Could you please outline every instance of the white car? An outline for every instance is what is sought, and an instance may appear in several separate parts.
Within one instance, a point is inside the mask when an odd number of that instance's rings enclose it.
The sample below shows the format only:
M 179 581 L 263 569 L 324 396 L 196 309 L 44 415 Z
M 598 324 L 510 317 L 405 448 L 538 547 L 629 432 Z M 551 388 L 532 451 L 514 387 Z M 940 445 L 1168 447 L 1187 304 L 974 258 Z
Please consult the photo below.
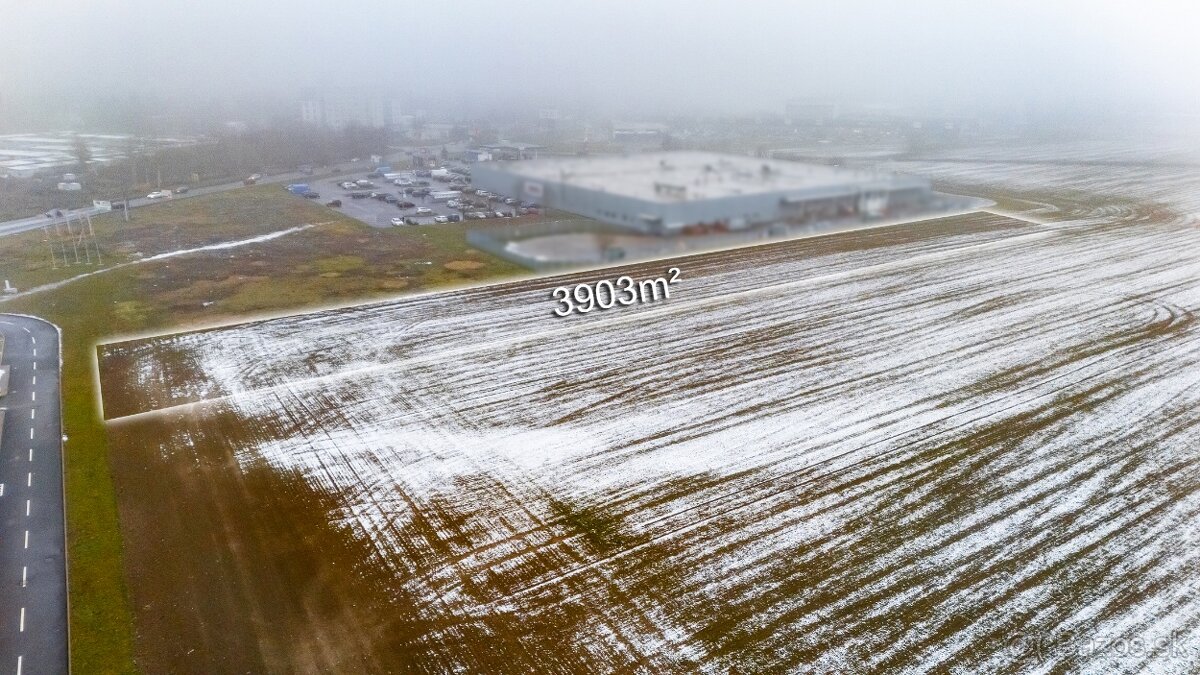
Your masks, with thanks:
M 156 191 L 146 195 L 146 198 L 151 200 L 164 198 L 168 196 L 168 193 L 163 191 Z
M 412 186 L 412 181 L 407 179 L 399 178 L 401 179 L 396 179 L 392 181 L 394 185 L 402 187 L 408 186 Z
M 416 210 L 415 215 L 421 216 L 426 215 L 430 215 L 433 213 L 432 209 L 425 207 L 418 207 Z
M 457 200 L 452 199 L 446 202 L 447 207 L 456 209 L 460 207 L 461 203 Z
M 390 219 L 390 224 L 393 226 L 400 226 L 404 224 L 403 218 L 398 217 L 394 217 Z
M 448 216 L 436 216 L 433 222 L 441 224 L 450 222 Z

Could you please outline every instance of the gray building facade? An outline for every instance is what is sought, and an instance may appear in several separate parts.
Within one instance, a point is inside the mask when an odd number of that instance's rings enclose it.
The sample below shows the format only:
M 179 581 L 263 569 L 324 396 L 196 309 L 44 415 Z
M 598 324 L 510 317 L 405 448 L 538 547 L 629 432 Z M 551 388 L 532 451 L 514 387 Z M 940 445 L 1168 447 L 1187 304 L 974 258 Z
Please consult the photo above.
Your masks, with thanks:
M 476 187 L 647 233 L 667 234 L 695 227 L 714 226 L 734 230 L 767 223 L 788 222 L 801 223 L 852 218 L 881 219 L 896 211 L 919 205 L 933 194 L 928 181 L 920 178 L 794 162 L 698 152 L 658 152 L 615 157 L 565 157 L 476 165 L 471 176 Z

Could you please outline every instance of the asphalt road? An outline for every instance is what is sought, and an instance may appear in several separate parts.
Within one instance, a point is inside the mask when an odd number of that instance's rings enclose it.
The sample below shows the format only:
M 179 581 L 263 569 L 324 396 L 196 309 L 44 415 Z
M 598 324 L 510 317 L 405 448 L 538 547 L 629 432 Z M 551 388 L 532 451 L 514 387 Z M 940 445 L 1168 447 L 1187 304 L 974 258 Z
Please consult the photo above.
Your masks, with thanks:
M 67 598 L 62 469 L 62 436 L 59 385 L 59 338 L 55 327 L 36 319 L 0 314 L 0 331 L 6 339 L 1 363 L 11 366 L 9 392 L 0 399 L 4 414 L 0 439 L 0 631 L 0 673 L 66 673 L 68 669 Z

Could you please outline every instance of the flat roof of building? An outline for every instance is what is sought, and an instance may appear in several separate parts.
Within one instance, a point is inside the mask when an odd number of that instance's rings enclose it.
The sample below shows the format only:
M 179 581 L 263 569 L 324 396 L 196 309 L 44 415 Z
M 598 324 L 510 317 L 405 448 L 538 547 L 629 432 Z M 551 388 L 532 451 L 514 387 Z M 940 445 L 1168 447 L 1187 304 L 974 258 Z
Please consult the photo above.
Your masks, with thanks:
M 837 186 L 887 183 L 896 180 L 894 176 L 870 171 L 841 168 L 822 165 L 704 152 L 664 152 L 598 157 L 558 157 L 500 163 L 499 168 L 530 179 L 554 182 L 649 201 L 670 203 L 779 192 L 797 192 Z

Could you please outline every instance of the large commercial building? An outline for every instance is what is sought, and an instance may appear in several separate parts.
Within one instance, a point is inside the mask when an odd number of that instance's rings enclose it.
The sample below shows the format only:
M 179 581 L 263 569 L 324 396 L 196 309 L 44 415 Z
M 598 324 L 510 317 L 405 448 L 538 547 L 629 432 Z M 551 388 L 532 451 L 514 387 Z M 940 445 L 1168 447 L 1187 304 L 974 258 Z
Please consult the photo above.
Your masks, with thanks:
M 585 157 L 553 158 L 478 165 L 473 169 L 473 182 L 477 187 L 644 232 L 664 234 L 695 226 L 715 226 L 735 230 L 766 223 L 805 223 L 856 218 L 871 219 L 921 207 L 933 196 L 927 179 L 821 165 L 699 152 L 662 152 L 615 157 Z

